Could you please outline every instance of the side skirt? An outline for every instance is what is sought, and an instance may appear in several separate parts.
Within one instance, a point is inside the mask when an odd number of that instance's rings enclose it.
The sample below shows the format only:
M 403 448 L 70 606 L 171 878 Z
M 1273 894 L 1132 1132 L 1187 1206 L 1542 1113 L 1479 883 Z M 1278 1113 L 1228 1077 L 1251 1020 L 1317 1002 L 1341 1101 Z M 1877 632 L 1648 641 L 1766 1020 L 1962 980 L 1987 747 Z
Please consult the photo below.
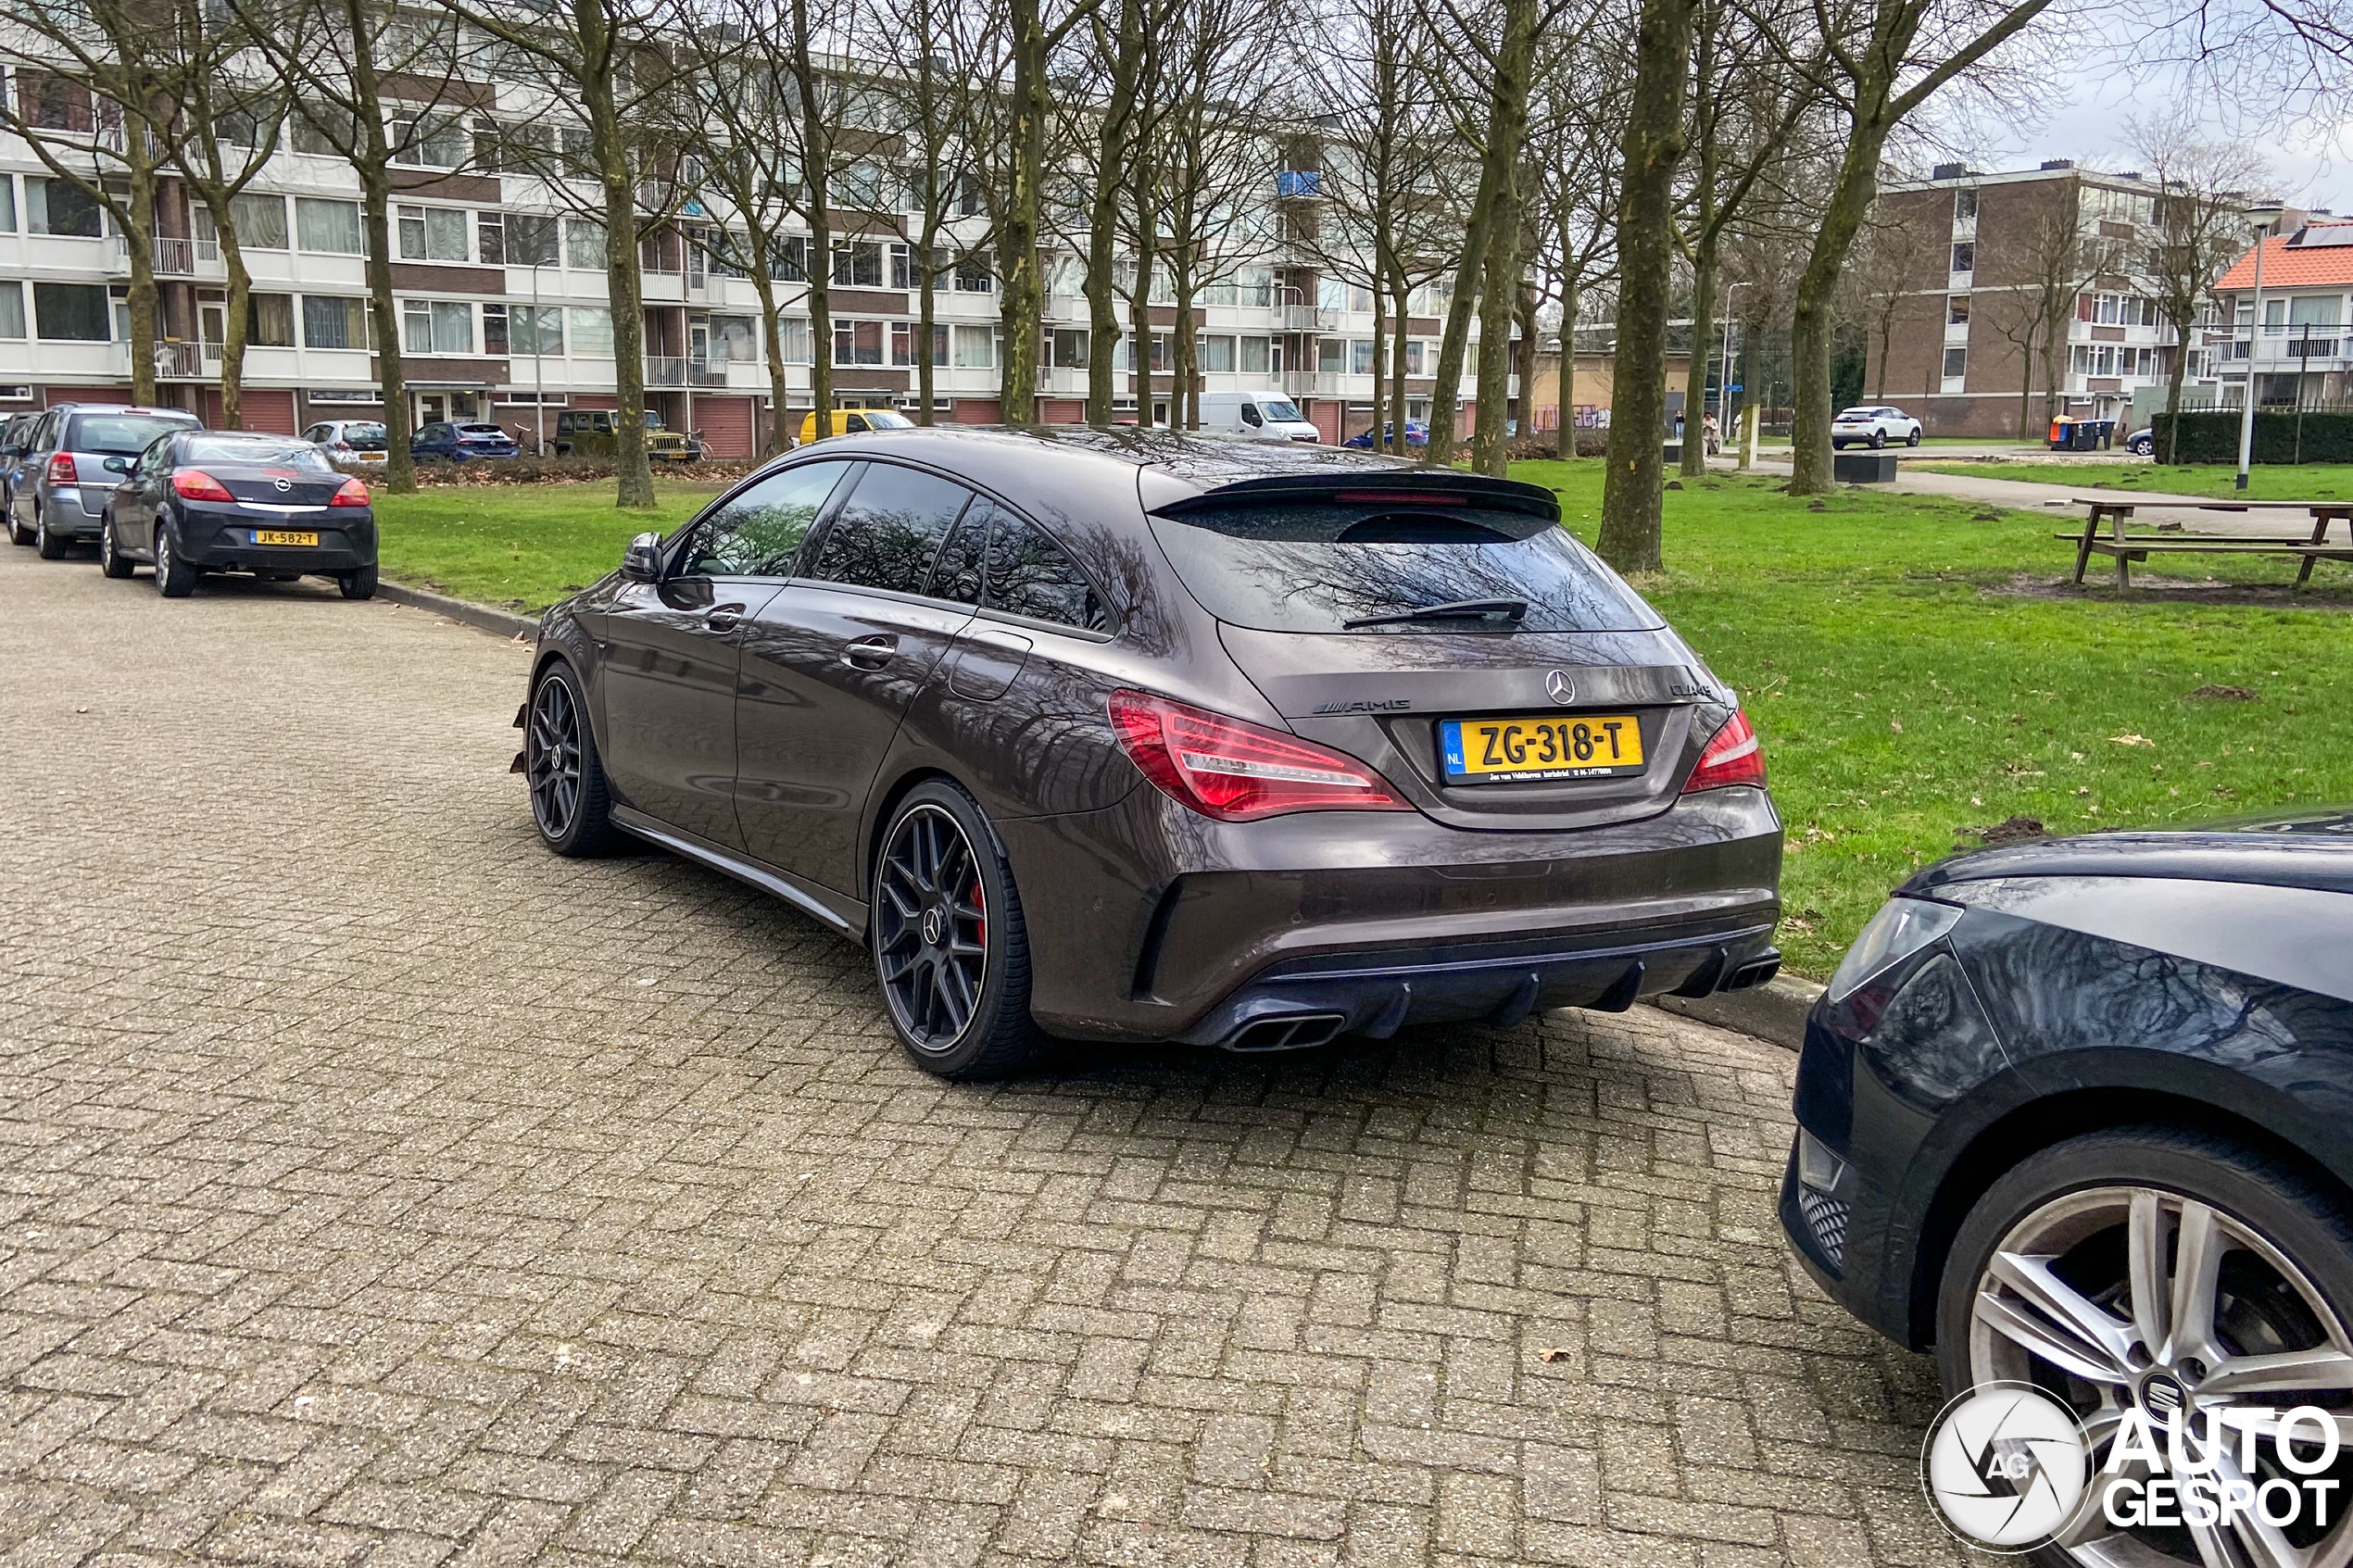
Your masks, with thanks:
M 635 835 L 728 875 L 782 899 L 853 941 L 862 938 L 867 911 L 863 904 L 844 900 L 753 859 L 654 820 L 635 809 L 615 803 L 610 809 L 611 822 Z

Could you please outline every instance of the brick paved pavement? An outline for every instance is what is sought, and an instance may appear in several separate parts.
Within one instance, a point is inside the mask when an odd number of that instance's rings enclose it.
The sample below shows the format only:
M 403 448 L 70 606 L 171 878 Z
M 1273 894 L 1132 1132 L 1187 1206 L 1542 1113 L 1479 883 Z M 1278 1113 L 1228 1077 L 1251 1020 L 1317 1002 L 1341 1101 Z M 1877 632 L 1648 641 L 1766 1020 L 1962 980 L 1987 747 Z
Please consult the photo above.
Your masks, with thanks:
M 0 854 L 0 1562 L 1033 1563 L 1234 1564 L 1567 1562 L 1626 1568 L 1953 1562 L 1920 1502 L 1914 1463 L 1930 1375 L 1828 1308 L 1787 1261 L 1772 1218 L 1791 1063 L 1775 1049 L 1662 1014 L 1548 1016 L 1507 1033 L 1450 1028 L 1338 1055 L 1270 1062 L 1160 1053 L 1072 1061 L 1061 1075 L 995 1088 L 943 1087 L 901 1063 L 854 952 L 779 905 L 663 856 L 569 864 L 541 853 L 508 760 L 524 651 L 405 608 L 346 604 L 314 586 L 210 590 L 187 602 L 0 547 L 0 726 L 8 803 Z

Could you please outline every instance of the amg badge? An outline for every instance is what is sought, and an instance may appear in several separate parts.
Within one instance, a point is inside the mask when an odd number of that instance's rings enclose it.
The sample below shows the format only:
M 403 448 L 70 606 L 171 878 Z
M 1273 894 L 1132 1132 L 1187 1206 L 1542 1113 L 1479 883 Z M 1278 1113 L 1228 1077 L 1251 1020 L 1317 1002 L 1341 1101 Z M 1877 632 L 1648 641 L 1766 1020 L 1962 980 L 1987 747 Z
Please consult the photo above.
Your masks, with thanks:
M 1313 711 L 1317 716 L 1352 713 L 1367 713 L 1408 710 L 1412 706 L 1410 699 L 1374 699 L 1368 700 L 1335 701 L 1318 704 Z

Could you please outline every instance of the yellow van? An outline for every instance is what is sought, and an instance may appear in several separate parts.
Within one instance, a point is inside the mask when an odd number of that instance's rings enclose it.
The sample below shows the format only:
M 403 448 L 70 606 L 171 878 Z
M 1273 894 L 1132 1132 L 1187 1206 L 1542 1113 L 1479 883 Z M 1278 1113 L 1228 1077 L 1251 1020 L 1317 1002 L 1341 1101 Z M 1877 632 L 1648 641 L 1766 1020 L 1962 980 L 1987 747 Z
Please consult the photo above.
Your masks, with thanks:
M 913 421 L 892 410 L 876 408 L 858 409 L 835 409 L 832 420 L 832 434 L 865 433 L 870 431 L 913 428 Z M 799 435 L 799 444 L 806 445 L 817 439 L 817 415 L 813 410 L 805 416 Z

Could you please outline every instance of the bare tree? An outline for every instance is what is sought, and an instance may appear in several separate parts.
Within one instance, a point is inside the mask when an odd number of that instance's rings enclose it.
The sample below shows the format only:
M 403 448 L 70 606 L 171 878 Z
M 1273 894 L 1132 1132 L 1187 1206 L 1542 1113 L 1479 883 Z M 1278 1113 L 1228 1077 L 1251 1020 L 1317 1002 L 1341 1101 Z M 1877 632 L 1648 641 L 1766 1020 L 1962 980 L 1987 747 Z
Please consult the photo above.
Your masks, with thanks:
M 1053 110 L 1050 66 L 1076 28 L 1086 25 L 1101 0 L 1063 0 L 1060 14 L 1050 20 L 1043 8 L 1049 0 L 1005 0 L 1004 31 L 1007 40 L 1006 85 L 1001 129 L 1005 182 L 992 214 L 1000 259 L 1000 315 L 1005 330 L 1006 351 L 1001 379 L 1002 406 L 1007 418 L 1026 422 L 1034 419 L 1039 370 L 1039 322 L 1044 294 L 1040 250 L 1045 211 Z
M 1563 43 L 1566 54 L 1558 68 L 1546 73 L 1538 121 L 1545 129 L 1533 142 L 1543 229 L 1537 253 L 1550 295 L 1559 307 L 1556 455 L 1565 461 L 1576 458 L 1576 333 L 1589 294 L 1613 272 L 1621 136 L 1617 130 L 1625 111 L 1630 79 L 1624 67 L 1627 44 L 1620 31 L 1597 16 Z
M 1873 220 L 1861 230 L 1843 278 L 1843 290 L 1851 304 L 1843 313 L 1865 321 L 1878 344 L 1878 374 L 1874 398 L 1887 399 L 1887 371 L 1895 323 L 1906 299 L 1918 296 L 1918 275 L 1931 244 L 1924 230 L 1916 224 Z
M 2168 362 L 2167 396 L 2157 445 L 2160 461 L 2172 462 L 2192 335 L 2214 282 L 2246 247 L 2247 228 L 2243 213 L 2253 194 L 2271 178 L 2264 158 L 2246 144 L 2201 140 L 2191 117 L 2178 111 L 2127 121 L 2127 138 L 2157 188 L 2152 221 L 2143 227 L 2129 265 L 2145 282 L 2162 318 L 2177 337 Z

